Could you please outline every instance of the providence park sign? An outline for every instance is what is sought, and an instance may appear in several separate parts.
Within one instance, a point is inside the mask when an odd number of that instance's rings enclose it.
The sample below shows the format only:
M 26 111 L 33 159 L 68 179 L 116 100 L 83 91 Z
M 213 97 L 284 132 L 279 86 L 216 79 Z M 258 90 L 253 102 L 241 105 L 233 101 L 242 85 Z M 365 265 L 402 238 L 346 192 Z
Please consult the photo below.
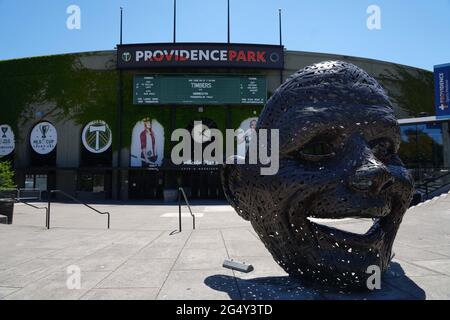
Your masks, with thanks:
M 157 68 L 164 67 L 226 67 L 243 68 L 284 69 L 284 51 L 282 46 L 266 45 L 236 44 L 222 44 L 170 43 L 168 44 L 151 44 L 119 45 L 118 48 L 117 64 L 119 69 Z

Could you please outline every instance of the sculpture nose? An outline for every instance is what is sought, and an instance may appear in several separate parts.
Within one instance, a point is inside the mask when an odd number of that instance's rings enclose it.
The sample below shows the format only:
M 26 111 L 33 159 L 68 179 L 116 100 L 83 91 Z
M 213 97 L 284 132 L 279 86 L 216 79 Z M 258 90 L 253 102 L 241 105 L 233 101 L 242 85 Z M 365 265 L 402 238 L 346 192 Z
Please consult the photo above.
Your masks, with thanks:
M 393 182 L 393 178 L 389 172 L 388 168 L 384 164 L 373 158 L 369 160 L 356 170 L 349 180 L 349 184 L 352 189 L 358 192 L 361 192 L 377 194 L 382 190 L 387 188 Z

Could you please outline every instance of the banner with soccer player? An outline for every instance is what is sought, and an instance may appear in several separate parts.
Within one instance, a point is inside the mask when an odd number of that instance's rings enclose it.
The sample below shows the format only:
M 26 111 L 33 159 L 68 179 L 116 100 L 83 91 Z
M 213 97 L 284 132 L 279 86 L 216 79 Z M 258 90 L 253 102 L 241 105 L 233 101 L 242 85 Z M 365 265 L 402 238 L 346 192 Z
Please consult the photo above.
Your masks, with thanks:
M 131 153 L 130 166 L 133 167 L 157 167 L 161 166 L 164 156 L 164 143 L 165 139 L 164 134 L 164 128 L 156 119 L 146 118 L 141 121 L 137 122 L 132 132 L 132 137 L 130 155 Z
M 237 131 L 238 132 L 237 137 L 237 155 L 241 157 L 246 158 L 246 152 L 249 146 L 252 136 L 252 130 L 255 130 L 257 124 L 258 118 L 254 117 L 255 118 L 249 118 L 243 121 Z

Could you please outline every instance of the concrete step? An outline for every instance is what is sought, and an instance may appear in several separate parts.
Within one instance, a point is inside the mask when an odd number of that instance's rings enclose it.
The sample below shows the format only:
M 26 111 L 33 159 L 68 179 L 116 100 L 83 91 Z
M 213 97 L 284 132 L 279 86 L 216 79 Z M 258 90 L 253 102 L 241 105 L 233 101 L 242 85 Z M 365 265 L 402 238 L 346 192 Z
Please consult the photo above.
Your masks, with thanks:
M 420 203 L 417 205 L 410 208 L 429 207 L 430 205 L 434 205 L 433 206 L 442 202 L 447 201 L 448 203 L 448 197 L 450 194 L 450 192 L 447 192 L 434 197 L 430 199 Z
M 430 188 L 428 189 L 429 191 L 428 197 L 426 197 L 426 189 L 424 188 L 416 188 L 416 192 L 420 193 L 424 196 L 423 197 L 422 203 L 424 203 L 431 200 L 435 200 L 440 198 L 442 197 L 446 197 L 450 192 L 450 184 L 445 184 L 447 185 L 443 185 L 438 188 L 434 189 Z
M 7 224 L 8 219 L 7 218 L 6 216 L 2 215 L 0 215 L 0 224 Z

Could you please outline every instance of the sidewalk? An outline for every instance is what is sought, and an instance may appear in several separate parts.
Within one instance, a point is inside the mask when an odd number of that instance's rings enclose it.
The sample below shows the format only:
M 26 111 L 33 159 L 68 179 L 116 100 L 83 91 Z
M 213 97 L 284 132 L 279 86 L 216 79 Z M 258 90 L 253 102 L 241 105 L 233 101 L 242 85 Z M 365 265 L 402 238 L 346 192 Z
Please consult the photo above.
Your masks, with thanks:
M 227 299 L 450 299 L 450 198 L 441 197 L 437 200 L 407 211 L 394 248 L 396 256 L 391 268 L 383 279 L 382 290 L 364 294 L 343 294 L 335 291 L 308 287 L 297 281 L 289 278 L 275 262 L 255 234 L 249 223 L 244 221 L 228 205 L 195 205 L 192 210 L 197 217 L 197 229 L 192 231 L 192 221 L 185 207 L 183 215 L 183 232 L 170 235 L 178 226 L 178 206 L 157 205 L 99 204 L 95 208 L 111 212 L 111 230 L 106 230 L 106 217 L 95 214 L 76 204 L 52 204 L 52 230 L 45 230 L 45 213 L 17 204 L 13 226 L 0 225 L 0 299 L 192 299 L 196 300 Z M 255 270 L 247 275 L 222 268 L 223 259 L 232 259 L 252 264 Z M 81 269 L 81 290 L 69 290 L 66 284 L 68 277 L 67 266 L 76 266 Z M 336 224 L 346 224 L 350 228 L 358 228 L 357 222 L 343 220 Z

